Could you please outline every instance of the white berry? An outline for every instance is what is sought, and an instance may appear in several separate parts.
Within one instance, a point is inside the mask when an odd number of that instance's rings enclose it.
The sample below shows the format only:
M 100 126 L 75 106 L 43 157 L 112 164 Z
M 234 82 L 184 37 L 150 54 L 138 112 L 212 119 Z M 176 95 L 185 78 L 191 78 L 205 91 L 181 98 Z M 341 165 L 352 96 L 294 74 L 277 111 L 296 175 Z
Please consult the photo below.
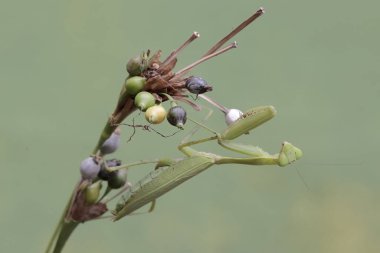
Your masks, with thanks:
M 225 117 L 226 124 L 229 125 L 231 124 L 240 118 L 243 114 L 243 112 L 237 109 L 229 109 L 226 114 Z

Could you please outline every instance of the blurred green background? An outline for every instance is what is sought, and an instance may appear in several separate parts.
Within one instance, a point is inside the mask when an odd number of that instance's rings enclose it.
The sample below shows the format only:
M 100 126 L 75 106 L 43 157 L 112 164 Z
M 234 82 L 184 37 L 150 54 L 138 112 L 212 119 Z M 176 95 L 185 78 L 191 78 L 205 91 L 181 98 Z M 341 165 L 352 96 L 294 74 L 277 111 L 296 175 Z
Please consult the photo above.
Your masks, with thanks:
M 87 223 L 76 230 L 64 252 L 272 252 L 380 252 L 379 149 L 380 41 L 378 1 L 315 1 L 250 1 L 246 0 L 224 1 L 92 1 L 88 0 L 56 1 L 18 1 L 2 0 L 0 4 L 0 86 L 0 111 L 2 118 L 0 125 L 0 252 L 43 252 L 70 192 L 77 179 L 79 162 L 91 152 L 105 121 L 114 108 L 116 98 L 126 74 L 125 62 L 145 49 L 162 49 L 165 56 L 182 43 L 195 30 L 202 36 L 179 57 L 178 69 L 196 60 L 215 42 L 261 6 L 265 6 L 266 14 L 236 37 L 239 48 L 197 67 L 191 74 L 202 76 L 214 85 L 213 98 L 228 107 L 246 109 L 253 106 L 272 104 L 278 109 L 278 116 L 240 141 L 258 145 L 273 153 L 278 152 L 281 141 L 286 140 L 302 148 L 305 155 L 302 160 L 286 168 L 270 167 L 228 166 L 214 167 L 160 198 L 155 213 L 128 217 L 115 224 L 107 220 Z M 182 156 L 175 148 L 184 134 L 165 139 L 153 133 L 138 131 L 132 142 L 125 144 L 132 129 L 123 128 L 123 146 L 115 155 L 126 162 L 146 158 Z M 219 130 L 224 129 L 223 116 L 216 112 L 208 125 Z M 133 183 L 153 168 L 147 167 L 129 172 Z M 207 151 L 225 153 L 213 143 L 199 147 Z M 175 130 L 165 124 L 156 128 L 166 134 Z M 189 111 L 193 118 L 202 118 L 205 114 Z

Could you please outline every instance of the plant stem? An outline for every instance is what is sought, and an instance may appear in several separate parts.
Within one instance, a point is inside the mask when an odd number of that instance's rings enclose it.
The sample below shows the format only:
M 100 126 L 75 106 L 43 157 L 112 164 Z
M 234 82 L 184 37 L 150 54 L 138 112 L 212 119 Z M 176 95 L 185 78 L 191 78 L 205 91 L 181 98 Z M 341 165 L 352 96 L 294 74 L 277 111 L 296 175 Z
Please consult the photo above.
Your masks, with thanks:
M 66 212 L 64 212 L 58 223 L 52 236 L 49 241 L 48 245 L 45 251 L 45 253 L 50 253 L 56 238 L 60 232 L 64 221 L 65 213 Z
M 72 222 L 74 221 L 66 222 L 64 221 L 61 228 L 59 238 L 58 236 L 57 242 L 54 249 L 53 253 L 60 253 L 62 250 L 66 242 L 69 238 L 72 233 L 79 224 L 78 222 Z
M 82 190 L 81 187 L 81 182 L 76 185 L 73 191 L 60 219 L 52 236 L 49 242 L 45 253 L 60 253 L 62 250 L 66 242 L 69 238 L 72 233 L 79 224 L 80 223 L 70 220 L 69 213 L 73 202 L 77 192 Z M 108 120 L 107 121 L 96 145 L 92 153 L 95 156 L 102 145 L 111 135 L 117 127 L 119 123 L 125 119 L 128 115 L 134 111 L 133 103 L 131 103 L 132 100 L 127 101 L 123 108 L 119 109 L 119 111 L 117 107 L 113 115 L 115 117 L 114 121 Z M 52 251 L 53 246 L 54 246 L 54 250 Z
M 45 251 L 45 253 L 49 253 L 52 252 L 52 248 L 55 243 L 56 243 L 55 247 L 56 249 L 64 229 L 66 229 L 65 226 L 65 220 L 72 204 L 73 198 L 75 197 L 77 190 L 77 189 L 80 184 L 79 182 L 75 187 L 73 192 L 72 192 L 68 201 L 66 205 L 58 223 L 54 231 L 52 236 L 49 241 L 48 245 Z M 57 236 L 59 238 L 56 240 Z M 54 248 L 54 252 L 56 252 L 55 250 Z M 65 242 L 67 240 L 66 238 Z M 63 247 L 64 243 L 62 246 Z

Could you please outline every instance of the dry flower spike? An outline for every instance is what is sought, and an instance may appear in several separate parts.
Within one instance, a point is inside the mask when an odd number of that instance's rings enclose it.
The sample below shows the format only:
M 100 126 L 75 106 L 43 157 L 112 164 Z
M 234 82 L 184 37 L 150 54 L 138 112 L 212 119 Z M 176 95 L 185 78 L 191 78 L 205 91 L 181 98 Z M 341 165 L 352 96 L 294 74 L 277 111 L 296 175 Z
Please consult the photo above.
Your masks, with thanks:
M 182 51 L 192 42 L 200 36 L 198 32 L 193 32 L 191 36 L 179 47 L 170 54 L 165 60 L 161 61 L 160 60 L 162 52 L 160 50 L 151 56 L 149 50 L 145 53 L 143 53 L 147 59 L 147 64 L 142 66 L 143 70 L 140 76 L 146 78 L 146 83 L 144 90 L 153 94 L 158 101 L 164 101 L 168 98 L 159 94 L 163 93 L 167 93 L 177 100 L 186 102 L 198 110 L 198 107 L 189 98 L 188 92 L 185 88 L 185 83 L 188 77 L 184 76 L 196 66 L 218 55 L 237 47 L 237 43 L 235 41 L 226 47 L 221 49 L 224 44 L 256 19 L 261 16 L 264 12 L 263 8 L 259 8 L 253 15 L 243 22 L 232 31 L 214 45 L 206 52 L 202 58 L 182 69 L 176 72 L 172 71 L 176 66 L 178 54 Z M 136 109 L 133 102 L 133 98 L 125 95 L 125 90 L 122 90 L 118 103 L 110 119 L 111 125 L 118 125 L 131 113 Z

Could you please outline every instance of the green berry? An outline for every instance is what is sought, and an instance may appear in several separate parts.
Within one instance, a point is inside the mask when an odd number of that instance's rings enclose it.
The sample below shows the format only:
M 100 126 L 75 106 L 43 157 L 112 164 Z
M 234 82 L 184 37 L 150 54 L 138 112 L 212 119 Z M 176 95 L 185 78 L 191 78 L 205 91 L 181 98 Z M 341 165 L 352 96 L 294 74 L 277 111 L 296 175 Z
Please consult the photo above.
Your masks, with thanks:
M 155 97 L 150 93 L 145 91 L 141 91 L 136 95 L 134 100 L 135 106 L 139 108 L 140 110 L 145 112 L 148 108 L 154 105 L 155 105 Z
M 141 91 L 142 91 L 146 83 L 146 79 L 144 77 L 138 76 L 134 76 L 127 79 L 126 78 L 125 85 L 126 91 L 129 95 L 134 96 Z
M 127 64 L 126 68 L 128 72 L 131 76 L 137 76 L 141 75 L 141 74 L 145 67 L 144 64 L 143 58 L 141 56 L 137 56 L 135 57 L 130 59 Z
M 115 189 L 122 188 L 120 187 L 124 186 L 127 181 L 127 169 L 120 169 L 110 173 L 108 180 L 108 187 Z
M 94 204 L 98 200 L 100 193 L 101 188 L 102 186 L 101 181 L 98 181 L 88 186 L 85 190 L 85 201 L 89 204 Z

